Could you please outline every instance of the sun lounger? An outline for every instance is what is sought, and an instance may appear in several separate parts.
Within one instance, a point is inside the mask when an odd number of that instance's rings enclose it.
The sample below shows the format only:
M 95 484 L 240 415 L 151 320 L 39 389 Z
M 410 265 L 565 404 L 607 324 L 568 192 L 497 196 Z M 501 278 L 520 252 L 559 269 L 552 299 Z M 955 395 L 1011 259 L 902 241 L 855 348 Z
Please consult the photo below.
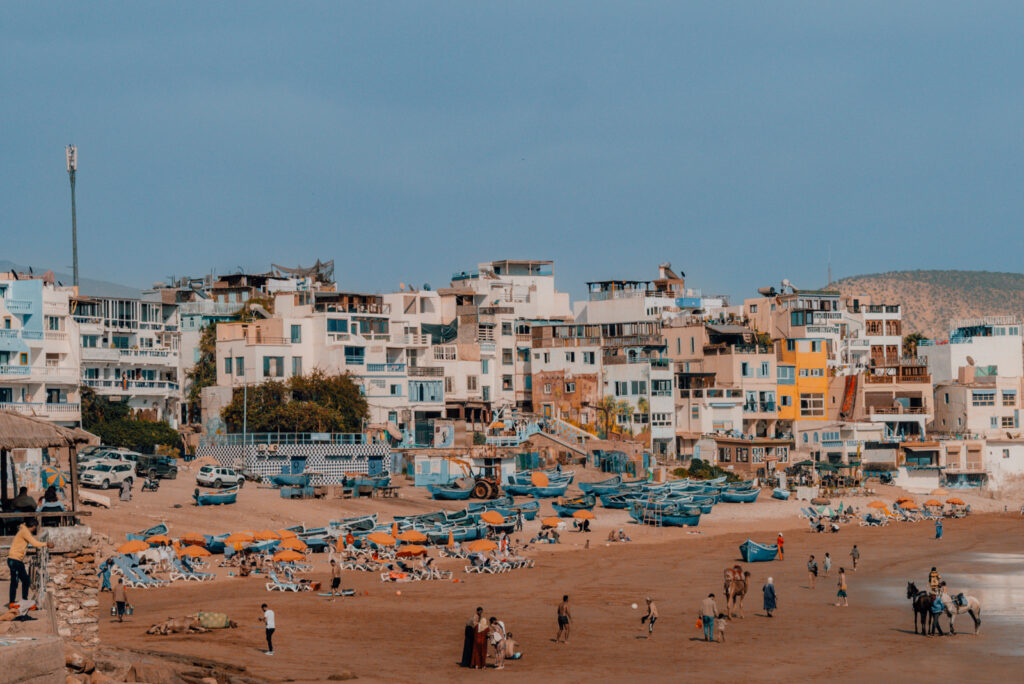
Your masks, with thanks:
M 297 583 L 283 582 L 278 579 L 276 572 L 271 571 L 269 574 L 270 581 L 267 582 L 265 586 L 267 591 L 288 591 L 297 592 L 301 590 Z
M 172 568 L 169 576 L 172 581 L 176 580 L 193 581 L 205 581 L 212 580 L 217 576 L 213 573 L 197 572 L 186 568 L 180 559 L 175 559 L 172 563 Z

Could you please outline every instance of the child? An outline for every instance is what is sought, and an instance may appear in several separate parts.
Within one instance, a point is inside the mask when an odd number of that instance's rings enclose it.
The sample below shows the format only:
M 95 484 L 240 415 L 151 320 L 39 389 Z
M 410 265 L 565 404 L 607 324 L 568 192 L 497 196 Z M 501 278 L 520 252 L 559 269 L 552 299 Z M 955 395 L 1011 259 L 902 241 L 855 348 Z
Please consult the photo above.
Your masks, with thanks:
M 730 619 L 729 615 L 725 613 L 722 613 L 718 615 L 717 625 L 716 625 L 719 638 L 719 642 L 724 643 L 726 640 L 726 629 Z
M 830 555 L 827 551 L 824 556 L 823 565 L 823 575 L 828 578 L 831 569 L 832 561 Z
M 641 625 L 648 621 L 648 638 L 653 637 L 653 631 L 655 623 L 658 618 L 658 611 L 656 606 L 650 597 L 646 597 L 647 610 L 647 614 L 641 618 Z
M 848 601 L 847 586 L 845 572 L 845 568 L 841 567 L 839 570 L 838 581 L 837 586 L 838 586 L 836 607 L 841 606 L 848 607 Z

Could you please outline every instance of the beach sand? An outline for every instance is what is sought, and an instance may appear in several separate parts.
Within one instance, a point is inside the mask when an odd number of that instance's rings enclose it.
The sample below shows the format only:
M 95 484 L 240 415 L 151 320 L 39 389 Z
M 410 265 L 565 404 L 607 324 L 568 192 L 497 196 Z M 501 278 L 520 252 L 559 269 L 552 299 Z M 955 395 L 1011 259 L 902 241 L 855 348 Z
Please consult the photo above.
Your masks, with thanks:
M 270 681 L 317 681 L 348 671 L 367 681 L 463 681 L 483 676 L 521 679 L 528 676 L 565 681 L 671 681 L 699 677 L 713 681 L 948 681 L 959 679 L 1012 682 L 1020 677 L 1020 624 L 1013 619 L 989 618 L 975 637 L 967 614 L 958 619 L 961 636 L 929 639 L 912 633 L 913 615 L 904 594 L 908 579 L 923 587 L 931 565 L 948 575 L 977 573 L 976 554 L 1024 554 L 1018 513 L 984 513 L 946 522 L 943 540 L 936 541 L 931 523 L 894 524 L 882 529 L 845 525 L 838 534 L 811 534 L 796 514 L 799 503 L 761 499 L 756 505 L 721 504 L 694 529 L 657 529 L 629 524 L 624 513 L 596 508 L 597 522 L 591 535 L 565 531 L 562 545 L 542 546 L 531 552 L 537 567 L 499 575 L 466 575 L 458 561 L 442 560 L 459 581 L 383 584 L 377 574 L 345 571 L 341 586 L 357 589 L 358 596 L 330 601 L 314 594 L 265 592 L 263 579 L 228 577 L 226 568 L 214 582 L 131 592 L 136 612 L 129 623 L 101 623 L 103 645 L 193 655 L 238 665 Z M 281 527 L 303 521 L 316 526 L 332 519 L 380 510 L 381 516 L 439 509 L 418 490 L 403 487 L 401 500 L 285 501 L 275 491 L 247 484 L 235 506 L 196 508 L 187 503 L 193 479 L 185 472 L 177 482 L 164 482 L 157 493 L 136 494 L 134 502 L 98 512 L 89 523 L 119 543 L 125 534 L 165 520 L 174 534 Z M 726 644 L 704 644 L 695 623 L 703 596 L 722 591 L 722 570 L 739 561 L 738 545 L 748 537 L 771 544 L 780 530 L 786 533 L 786 560 L 747 565 L 753 586 L 745 604 L 746 618 L 731 621 Z M 503 620 L 522 647 L 524 658 L 488 675 L 459 668 L 464 623 L 478 605 Z M 143 633 L 153 622 L 202 610 L 227 612 L 240 628 L 190 636 L 148 636 Z M 850 608 L 835 608 L 836 571 L 848 562 L 853 543 L 862 549 L 861 570 L 848 573 Z M 555 610 L 562 594 L 569 594 L 575 622 L 569 644 L 555 644 Z M 277 611 L 276 655 L 267 657 L 257 621 L 263 601 Z M 811 552 L 821 559 L 826 551 L 833 555 L 833 577 L 819 579 L 816 590 L 807 589 L 805 562 Z M 656 599 L 660 614 L 653 640 L 641 638 L 639 605 L 647 595 Z M 760 589 L 768 575 L 774 577 L 780 606 L 774 618 L 763 617 Z M 621 526 L 636 542 L 607 545 L 607 531 Z M 310 579 L 328 581 L 326 554 L 321 554 Z M 974 507 L 1001 510 L 1002 504 L 971 501 Z M 526 537 L 540 526 L 527 522 Z M 859 508 L 871 499 L 853 500 Z

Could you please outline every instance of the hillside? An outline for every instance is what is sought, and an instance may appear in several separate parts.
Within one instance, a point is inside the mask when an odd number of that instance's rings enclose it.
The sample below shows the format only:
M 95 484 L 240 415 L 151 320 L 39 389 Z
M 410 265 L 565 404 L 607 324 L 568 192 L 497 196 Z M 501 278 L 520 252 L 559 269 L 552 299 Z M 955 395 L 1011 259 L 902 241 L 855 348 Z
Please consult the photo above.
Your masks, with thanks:
M 904 333 L 919 332 L 930 338 L 947 338 L 950 319 L 991 315 L 1024 314 L 1024 274 L 979 271 L 931 270 L 916 270 L 864 275 L 844 278 L 831 284 L 828 289 L 836 289 L 845 294 L 859 294 L 870 295 L 874 303 L 898 303 L 903 305 Z

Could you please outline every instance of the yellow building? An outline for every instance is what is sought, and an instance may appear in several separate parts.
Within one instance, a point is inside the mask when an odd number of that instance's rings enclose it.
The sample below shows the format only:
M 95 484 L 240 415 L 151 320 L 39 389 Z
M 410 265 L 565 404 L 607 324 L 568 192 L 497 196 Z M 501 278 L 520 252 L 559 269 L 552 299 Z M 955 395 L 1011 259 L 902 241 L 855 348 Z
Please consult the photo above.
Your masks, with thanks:
M 778 417 L 779 421 L 814 420 L 827 420 L 826 399 L 828 386 L 826 340 L 801 338 L 784 340 L 779 341 L 777 381 Z

